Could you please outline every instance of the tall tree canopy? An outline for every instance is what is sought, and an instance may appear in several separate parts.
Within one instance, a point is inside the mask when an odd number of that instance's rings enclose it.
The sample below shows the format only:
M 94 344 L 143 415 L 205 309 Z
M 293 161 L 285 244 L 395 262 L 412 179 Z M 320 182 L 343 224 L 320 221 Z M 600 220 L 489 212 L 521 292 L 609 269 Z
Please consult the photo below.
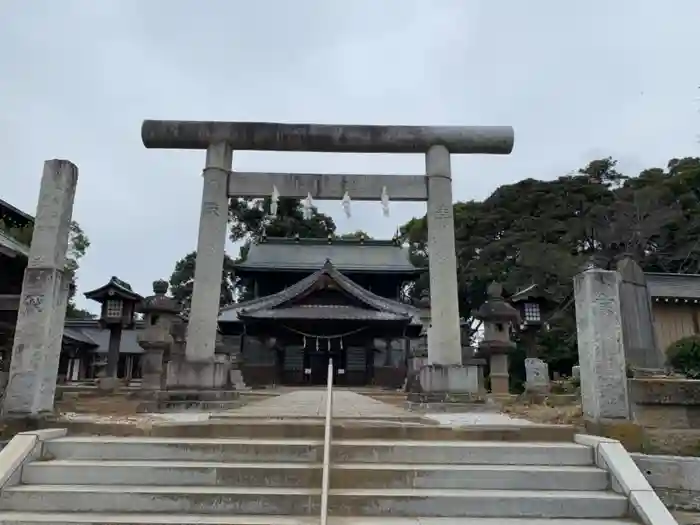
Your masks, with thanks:
M 293 237 L 298 234 L 301 238 L 324 238 L 335 233 L 336 228 L 333 218 L 320 212 L 313 206 L 310 219 L 304 219 L 303 207 L 299 199 L 281 197 L 278 202 L 278 212 L 273 218 L 270 214 L 271 198 L 255 199 L 231 198 L 229 205 L 230 229 L 230 237 L 232 241 L 247 240 L 258 240 L 264 232 L 268 237 Z
M 169 281 L 171 295 L 181 303 L 185 311 L 190 308 L 192 295 L 194 286 L 194 278 L 196 255 L 196 251 L 188 254 L 182 259 L 177 262 Z M 234 302 L 236 278 L 233 269 L 233 260 L 227 255 L 225 255 L 221 282 L 220 305 L 223 306 Z
M 456 202 L 454 209 L 460 309 L 465 319 L 485 301 L 485 288 L 493 280 L 501 281 L 510 293 L 536 283 L 560 306 L 549 321 L 550 330 L 541 332 L 539 343 L 541 355 L 556 367 L 558 362 L 570 363 L 576 356 L 572 277 L 588 264 L 610 269 L 622 255 L 632 256 L 647 271 L 700 273 L 700 158 L 671 159 L 665 169 L 647 169 L 635 177 L 628 177 L 618 172 L 616 160 L 607 158 L 593 161 L 577 172 L 549 181 L 529 179 L 500 187 L 485 201 Z M 409 245 L 414 263 L 427 266 L 427 226 L 426 217 L 410 220 L 401 229 L 403 238 Z M 427 274 L 410 291 L 417 298 L 428 283 Z

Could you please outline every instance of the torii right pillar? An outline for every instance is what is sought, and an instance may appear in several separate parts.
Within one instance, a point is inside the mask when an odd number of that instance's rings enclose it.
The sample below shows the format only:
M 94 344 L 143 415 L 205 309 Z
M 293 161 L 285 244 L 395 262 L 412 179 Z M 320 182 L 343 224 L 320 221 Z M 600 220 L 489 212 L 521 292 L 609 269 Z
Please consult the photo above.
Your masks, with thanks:
M 443 145 L 432 145 L 426 153 L 428 242 L 431 314 L 431 326 L 428 339 L 428 363 L 419 373 L 421 388 L 429 401 L 446 401 L 449 396 L 457 394 L 479 394 L 481 389 L 481 372 L 476 362 L 463 363 L 461 333 L 458 299 L 456 250 L 455 242 L 450 151 Z

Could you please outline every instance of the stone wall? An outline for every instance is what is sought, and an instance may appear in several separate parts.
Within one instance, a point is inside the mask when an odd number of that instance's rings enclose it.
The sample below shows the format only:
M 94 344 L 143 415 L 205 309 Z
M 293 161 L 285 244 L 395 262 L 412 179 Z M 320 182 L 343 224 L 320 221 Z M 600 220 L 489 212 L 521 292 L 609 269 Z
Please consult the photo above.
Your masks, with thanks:
M 700 456 L 700 380 L 665 378 L 629 379 L 629 390 L 631 413 L 634 423 L 642 430 L 642 451 L 648 453 Z
M 700 511 L 700 458 L 692 457 L 632 454 L 634 461 L 666 506 L 673 510 Z
M 689 429 L 700 429 L 700 380 L 661 378 L 649 378 L 647 379 L 630 379 L 629 384 L 630 401 L 634 420 L 646 428 Z

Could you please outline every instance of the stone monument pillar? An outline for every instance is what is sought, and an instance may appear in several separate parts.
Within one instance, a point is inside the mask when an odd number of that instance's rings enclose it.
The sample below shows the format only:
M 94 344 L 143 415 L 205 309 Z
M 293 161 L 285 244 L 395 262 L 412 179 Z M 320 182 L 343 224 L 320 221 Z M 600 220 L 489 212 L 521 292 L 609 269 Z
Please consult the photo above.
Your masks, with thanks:
M 641 268 L 632 258 L 626 257 L 617 263 L 617 270 L 620 275 L 620 308 L 623 338 L 626 361 L 634 368 L 651 370 L 662 372 L 665 359 L 662 351 L 657 346 L 654 328 L 651 299 L 647 288 L 645 275 Z
M 221 276 L 223 268 L 228 216 L 228 179 L 232 164 L 232 149 L 225 141 L 208 146 L 203 177 L 203 188 L 193 294 L 187 329 L 186 356 L 187 362 L 192 364 L 190 373 L 181 378 L 192 388 L 214 388 L 213 371 L 218 317 L 220 304 L 221 286 Z
M 25 272 L 20 301 L 8 381 L 3 400 L 3 413 L 8 416 L 29 417 L 52 412 L 70 281 L 70 277 L 65 270 L 71 220 L 79 169 L 69 161 L 53 159 L 45 162 L 41 183 L 28 264 Z
M 153 290 L 155 295 L 143 299 L 140 310 L 144 315 L 145 328 L 138 336 L 138 342 L 145 352 L 142 358 L 142 379 L 141 390 L 154 392 L 166 389 L 165 354 L 169 352 L 173 345 L 174 339 L 172 334 L 174 326 L 179 320 L 180 306 L 176 300 L 165 295 L 168 290 L 168 282 L 163 280 L 153 282 Z
M 475 314 L 475 318 L 483 321 L 484 336 L 479 345 L 479 355 L 488 358 L 490 362 L 490 370 L 491 392 L 496 395 L 509 395 L 509 362 L 508 355 L 515 347 L 515 343 L 511 340 L 510 333 L 511 326 L 518 326 L 520 322 L 520 316 L 518 311 L 504 300 L 502 296 L 503 291 L 501 285 L 495 282 L 488 286 L 487 292 L 488 298 Z
M 577 275 L 574 279 L 574 285 L 582 406 L 584 417 L 587 421 L 598 423 L 608 420 L 625 420 L 629 418 L 629 408 L 625 356 L 623 342 L 620 306 L 620 276 L 618 272 L 598 269 L 589 269 Z

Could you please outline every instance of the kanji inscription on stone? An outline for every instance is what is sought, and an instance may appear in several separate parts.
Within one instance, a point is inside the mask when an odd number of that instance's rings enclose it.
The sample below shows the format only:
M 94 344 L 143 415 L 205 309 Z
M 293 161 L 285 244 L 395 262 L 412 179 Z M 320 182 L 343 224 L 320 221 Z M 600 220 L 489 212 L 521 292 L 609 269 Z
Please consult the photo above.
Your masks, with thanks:
M 446 206 L 442 206 L 437 209 L 434 214 L 434 217 L 440 219 L 449 219 L 451 216 L 451 212 L 450 208 Z
M 210 201 L 205 201 L 202 206 L 204 214 L 205 213 L 206 214 L 219 216 L 219 207 L 218 203 Z

